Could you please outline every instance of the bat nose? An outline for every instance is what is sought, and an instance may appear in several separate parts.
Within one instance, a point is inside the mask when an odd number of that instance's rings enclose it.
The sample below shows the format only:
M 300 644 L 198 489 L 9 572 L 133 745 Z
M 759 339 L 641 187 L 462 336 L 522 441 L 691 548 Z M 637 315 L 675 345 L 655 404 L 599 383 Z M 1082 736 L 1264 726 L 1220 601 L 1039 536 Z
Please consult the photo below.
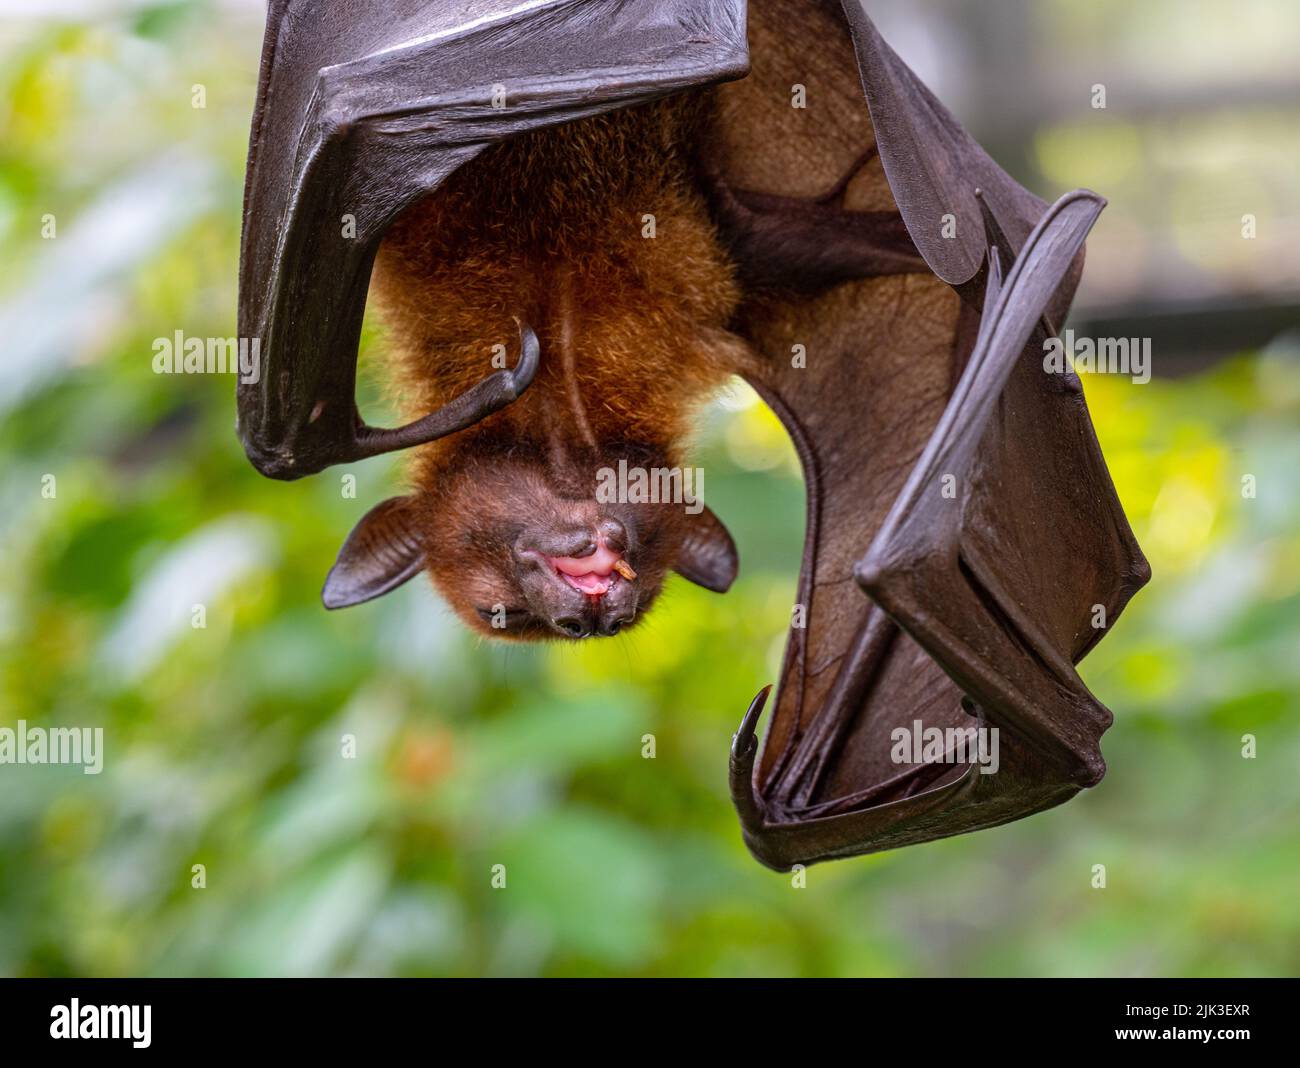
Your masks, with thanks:
M 584 638 L 590 636 L 591 630 L 590 625 L 577 617 L 570 616 L 555 619 L 555 624 L 560 630 L 570 637 L 575 638 Z
M 617 615 L 603 621 L 599 627 L 601 636 L 612 636 L 617 634 L 624 627 L 632 622 L 633 616 L 626 613 Z

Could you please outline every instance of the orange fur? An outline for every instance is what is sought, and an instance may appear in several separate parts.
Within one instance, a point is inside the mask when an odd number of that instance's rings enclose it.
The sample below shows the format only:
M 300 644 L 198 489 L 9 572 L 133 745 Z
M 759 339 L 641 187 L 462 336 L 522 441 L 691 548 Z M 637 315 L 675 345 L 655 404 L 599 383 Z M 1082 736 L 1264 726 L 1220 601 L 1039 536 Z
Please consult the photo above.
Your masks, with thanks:
M 579 442 L 589 429 L 598 444 L 636 443 L 673 456 L 695 406 L 727 379 L 728 367 L 710 333 L 724 328 L 739 298 L 731 269 L 693 178 L 690 148 L 699 118 L 698 98 L 681 97 L 530 134 L 488 149 L 395 223 L 384 241 L 375 269 L 374 296 L 392 343 L 390 375 L 411 418 L 436 409 L 492 372 L 493 345 L 506 345 L 511 364 L 518 355 L 514 315 L 532 325 L 542 345 L 537 380 L 519 401 L 471 430 L 425 448 L 416 467 L 418 481 L 425 484 L 474 439 L 485 434 L 553 452 L 559 442 Z M 656 237 L 642 236 L 645 214 L 655 215 Z

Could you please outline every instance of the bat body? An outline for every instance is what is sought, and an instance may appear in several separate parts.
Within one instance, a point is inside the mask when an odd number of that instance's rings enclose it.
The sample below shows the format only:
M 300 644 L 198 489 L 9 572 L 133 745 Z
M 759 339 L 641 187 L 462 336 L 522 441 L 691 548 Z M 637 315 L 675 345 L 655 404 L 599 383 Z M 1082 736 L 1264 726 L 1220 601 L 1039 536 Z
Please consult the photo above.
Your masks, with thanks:
M 692 159 L 705 112 L 696 98 L 675 97 L 498 143 L 454 174 L 436 194 L 417 203 L 389 229 L 378 256 L 372 294 L 390 334 L 393 374 L 414 415 L 448 405 L 482 378 L 496 337 L 503 354 L 519 322 L 526 322 L 539 341 L 538 369 L 528 390 L 512 404 L 472 427 L 417 449 L 411 466 L 424 565 L 446 599 L 472 628 L 505 639 L 612 634 L 640 618 L 674 565 L 696 575 L 711 562 L 697 552 L 683 561 L 683 550 L 716 548 L 724 570 L 705 577 L 706 584 L 726 588 L 735 570 L 735 548 L 711 514 L 690 513 L 684 500 L 659 506 L 632 500 L 596 500 L 600 472 L 681 470 L 691 412 L 735 371 L 723 333 L 739 299 L 731 260 L 713 225 Z M 632 563 L 634 580 L 617 574 L 613 553 Z
M 541 3 L 323 5 L 282 0 L 271 7 L 250 155 L 241 274 L 241 334 L 260 337 L 267 364 L 259 384 L 240 387 L 240 432 L 251 459 L 267 475 L 290 478 L 395 448 L 411 448 L 412 493 L 378 504 L 348 537 L 323 591 L 330 608 L 370 600 L 424 570 L 467 624 L 495 637 L 578 637 L 614 633 L 643 615 L 671 569 L 722 592 L 737 573 L 735 545 L 709 510 L 604 498 L 594 491 L 610 468 L 680 469 L 692 411 L 732 373 L 745 376 L 781 416 L 800 454 L 808 487 L 808 525 L 796 616 L 762 755 L 754 731 L 768 691 L 754 700 L 732 744 L 731 788 L 746 840 L 757 859 L 776 868 L 918 842 L 1008 821 L 1063 801 L 1104 774 L 1098 740 L 1111 719 L 1073 670 L 1149 573 L 1110 484 L 1074 373 L 1047 373 L 1038 354 L 1065 315 L 1082 267 L 1082 241 L 1105 202 L 1080 190 L 1048 207 L 1005 175 L 883 42 L 855 1 L 547 0 Z M 352 400 L 357 335 L 368 291 L 388 329 L 390 376 L 412 421 L 393 430 L 365 426 Z M 922 754 L 897 741 L 911 729 L 941 741 Z M 991 736 L 1000 756 L 994 773 L 976 759 Z

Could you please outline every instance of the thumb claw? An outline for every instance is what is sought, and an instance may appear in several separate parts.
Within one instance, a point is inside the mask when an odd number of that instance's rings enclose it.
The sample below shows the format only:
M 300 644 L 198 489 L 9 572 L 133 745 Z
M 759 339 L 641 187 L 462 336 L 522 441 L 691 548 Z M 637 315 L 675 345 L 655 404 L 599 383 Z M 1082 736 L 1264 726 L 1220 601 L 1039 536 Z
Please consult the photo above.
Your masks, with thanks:
M 731 752 L 733 758 L 740 758 L 747 754 L 754 744 L 756 727 L 771 691 L 773 685 L 769 684 L 760 690 L 751 702 L 732 741 Z

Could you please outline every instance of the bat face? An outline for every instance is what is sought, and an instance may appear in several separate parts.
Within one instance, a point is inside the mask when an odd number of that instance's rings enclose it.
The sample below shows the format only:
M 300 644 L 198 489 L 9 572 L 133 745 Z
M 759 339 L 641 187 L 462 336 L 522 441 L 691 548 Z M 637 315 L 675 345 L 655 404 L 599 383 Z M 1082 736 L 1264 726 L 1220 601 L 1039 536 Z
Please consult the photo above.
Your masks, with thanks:
M 414 494 L 385 501 L 362 519 L 346 541 L 322 592 L 326 607 L 337 608 L 379 597 L 424 570 L 460 619 L 481 635 L 508 640 L 579 639 L 617 634 L 634 624 L 657 598 L 670 569 L 707 588 L 724 592 L 734 579 L 738 565 L 736 549 L 724 526 L 703 503 L 632 503 L 600 491 L 603 475 L 613 466 L 602 460 L 552 462 L 505 445 L 496 446 L 470 438 L 450 457 L 444 452 L 433 458 L 439 474 Z
M 669 505 L 606 504 L 597 501 L 593 482 L 588 493 L 577 491 L 583 480 L 567 470 L 557 477 L 541 464 L 512 460 L 490 463 L 477 456 L 429 505 L 430 524 L 425 545 L 426 569 L 442 596 L 471 628 L 489 637 L 518 640 L 573 639 L 613 635 L 634 624 L 658 594 L 668 569 L 680 550 L 685 532 L 684 512 Z

